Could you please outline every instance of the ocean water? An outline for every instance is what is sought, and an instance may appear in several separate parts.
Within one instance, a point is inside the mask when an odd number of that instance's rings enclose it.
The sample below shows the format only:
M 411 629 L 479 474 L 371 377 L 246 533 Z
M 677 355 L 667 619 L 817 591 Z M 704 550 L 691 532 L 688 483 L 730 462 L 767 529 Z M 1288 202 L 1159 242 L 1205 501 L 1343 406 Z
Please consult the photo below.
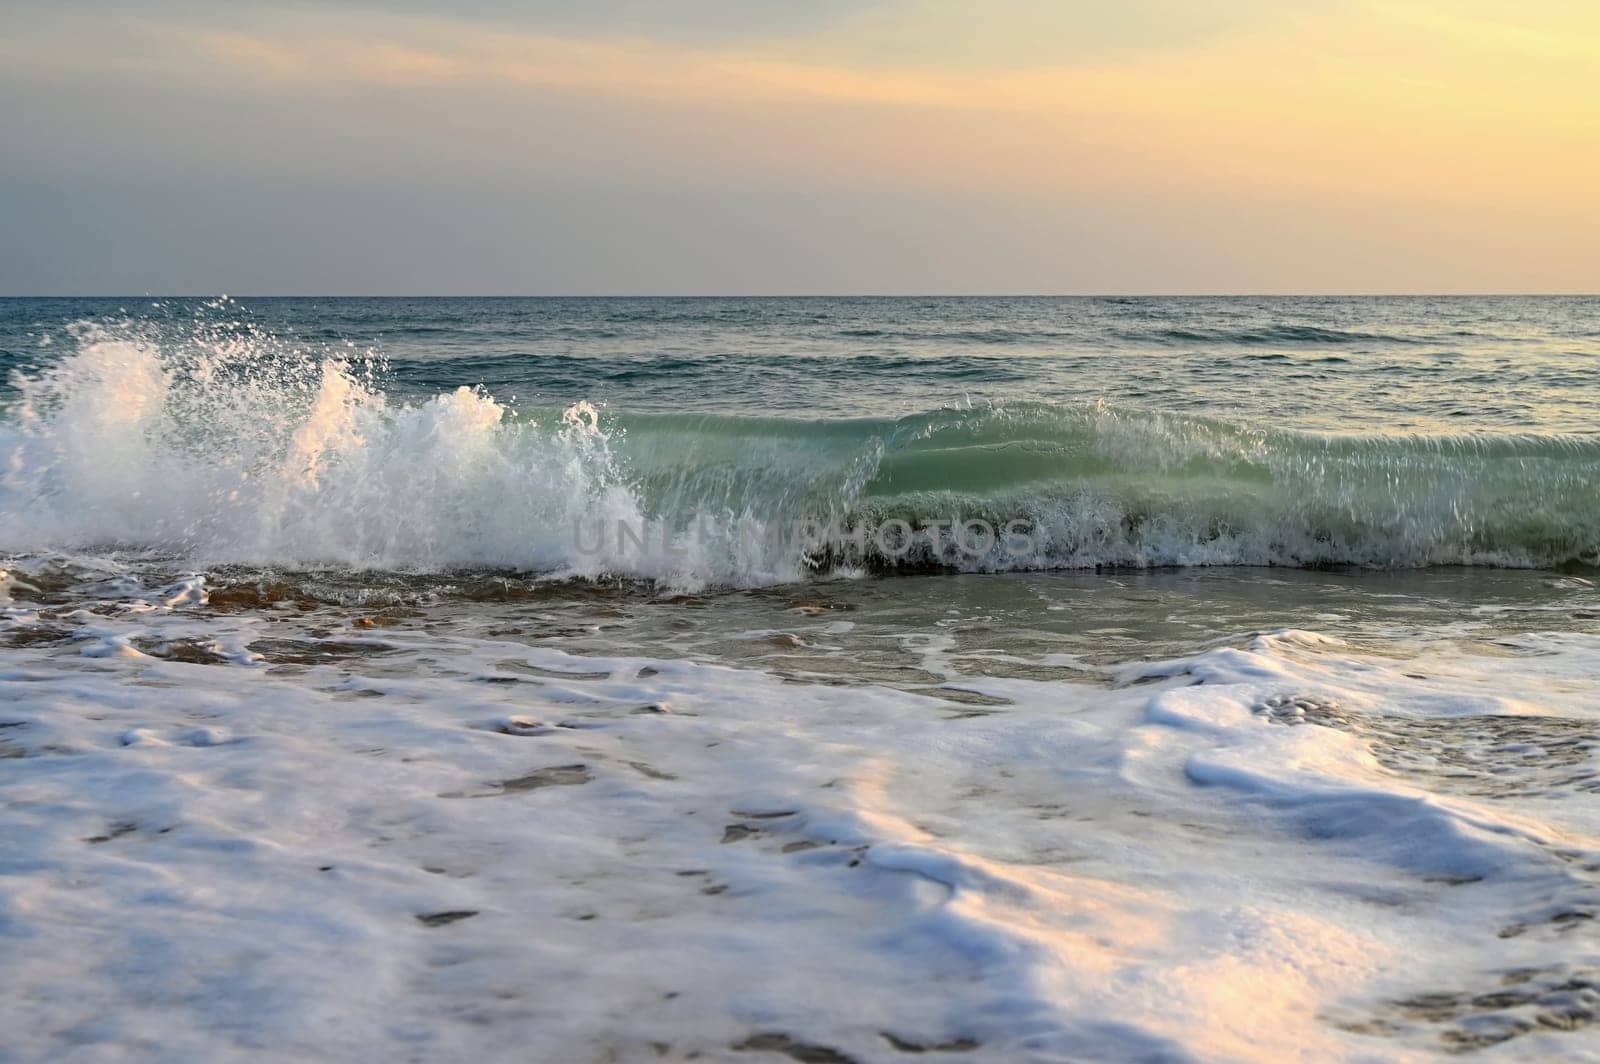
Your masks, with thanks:
M 23 1055 L 450 1059 L 509 1052 L 538 1059 L 1411 1060 L 1456 1053 L 1600 1060 L 1600 388 L 1600 298 L 1154 299 L 0 299 L 0 938 L 0 1029 Z

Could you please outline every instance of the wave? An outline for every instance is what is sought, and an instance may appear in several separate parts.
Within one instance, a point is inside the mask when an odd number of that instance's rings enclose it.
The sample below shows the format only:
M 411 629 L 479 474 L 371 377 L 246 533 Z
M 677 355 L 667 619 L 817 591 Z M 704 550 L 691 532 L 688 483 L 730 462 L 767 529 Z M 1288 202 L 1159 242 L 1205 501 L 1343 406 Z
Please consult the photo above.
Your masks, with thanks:
M 1216 565 L 1381 566 L 1479 565 L 1545 567 L 1600 562 L 1600 439 L 1576 436 L 1338 436 L 1109 407 L 1036 404 L 928 411 L 897 419 L 800 419 L 602 412 L 584 403 L 562 410 L 519 410 L 466 386 L 413 403 L 386 395 L 378 371 L 357 362 L 310 358 L 244 337 L 178 346 L 100 328 L 83 328 L 70 355 L 13 383 L 21 397 L 0 428 L 0 547 L 8 551 L 130 549 L 210 562 L 432 570 L 502 566 L 568 575 L 637 577 L 682 585 L 757 584 L 802 579 L 817 571 Z M 949 527 L 972 521 L 962 539 Z
M 1285 324 L 1273 326 L 1239 329 L 1164 328 L 1145 330 L 1129 330 L 1121 333 L 1124 339 L 1173 343 L 1234 344 L 1244 346 L 1289 343 L 1294 344 L 1335 345 L 1361 343 L 1377 343 L 1399 345 L 1411 345 L 1431 342 L 1427 338 L 1356 330 L 1343 330 L 1303 324 Z
M 1054 344 L 1063 346 L 1082 341 L 1084 337 L 1081 332 L 1054 330 L 1026 330 L 998 327 L 960 330 L 863 327 L 837 329 L 835 336 L 846 339 L 878 339 L 899 342 L 924 343 L 932 342 L 958 345 L 999 346 L 1018 344 Z

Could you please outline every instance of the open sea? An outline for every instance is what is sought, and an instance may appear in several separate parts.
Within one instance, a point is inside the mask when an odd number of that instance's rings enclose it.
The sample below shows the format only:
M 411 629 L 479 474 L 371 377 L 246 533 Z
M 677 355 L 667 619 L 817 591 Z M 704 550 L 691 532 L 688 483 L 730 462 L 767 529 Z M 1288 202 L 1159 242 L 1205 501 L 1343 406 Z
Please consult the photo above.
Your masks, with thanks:
M 0 1030 L 25 1058 L 460 1060 L 507 1054 L 549 1061 L 1422 1060 L 1444 1057 L 1600 1059 L 1600 297 L 1134 298 L 168 299 L 0 299 Z

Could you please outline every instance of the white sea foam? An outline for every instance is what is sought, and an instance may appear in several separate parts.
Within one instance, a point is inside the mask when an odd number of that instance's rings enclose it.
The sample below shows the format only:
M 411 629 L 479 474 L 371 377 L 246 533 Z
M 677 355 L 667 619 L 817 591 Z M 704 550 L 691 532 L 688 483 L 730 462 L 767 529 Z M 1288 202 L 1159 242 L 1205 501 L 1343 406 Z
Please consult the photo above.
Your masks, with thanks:
M 1578 634 L 1542 640 L 1537 656 L 1484 658 L 1443 645 L 1403 658 L 1367 658 L 1317 633 L 1281 632 L 1120 673 L 1119 687 L 963 676 L 958 686 L 1001 706 L 984 716 L 925 693 L 799 685 L 762 672 L 642 657 L 580 658 L 431 622 L 328 634 L 328 611 L 217 612 L 195 579 L 157 588 L 124 581 L 90 610 L 7 603 L 4 623 L 13 635 L 51 628 L 50 640 L 10 648 L 0 680 L 1 787 L 0 1028 L 23 1054 L 313 1058 L 374 1055 L 453 1059 L 510 1053 L 541 1059 L 718 1058 L 764 1048 L 898 1060 L 904 1046 L 972 1052 L 976 1059 L 1402 1059 L 1451 1046 L 1499 1042 L 1507 1059 L 1577 1051 L 1600 1012 L 1600 956 L 1579 925 L 1600 911 L 1600 814 L 1588 798 L 1600 708 L 1592 683 L 1600 642 Z M 825 643 L 829 618 L 796 619 L 798 638 Z M 944 652 L 936 638 L 924 644 L 932 670 Z
M 343 361 L 257 362 L 223 349 L 195 352 L 180 366 L 154 345 L 88 331 L 75 355 L 25 383 L 23 402 L 2 431 L 8 460 L 0 509 L 0 534 L 11 548 L 120 546 L 150 549 L 216 561 L 256 561 L 406 568 L 488 564 L 599 572 L 611 559 L 586 560 L 570 546 L 576 521 L 645 524 L 629 491 L 622 485 L 592 407 L 580 404 L 548 430 L 533 421 L 514 421 L 494 398 L 464 387 L 416 405 L 392 405 Z M 647 576 L 658 559 L 643 558 L 638 569 Z

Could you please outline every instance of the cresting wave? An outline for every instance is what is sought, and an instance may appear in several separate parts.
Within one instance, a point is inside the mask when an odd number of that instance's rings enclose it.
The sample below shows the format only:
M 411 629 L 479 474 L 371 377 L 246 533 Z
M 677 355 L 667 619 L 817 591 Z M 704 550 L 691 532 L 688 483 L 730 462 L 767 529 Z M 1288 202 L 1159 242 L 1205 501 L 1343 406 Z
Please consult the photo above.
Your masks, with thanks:
M 563 411 L 515 410 L 480 390 L 461 388 L 415 404 L 392 401 L 360 363 L 298 355 L 246 338 L 172 345 L 137 333 L 82 327 L 68 356 L 14 382 L 21 397 L 0 423 L 0 549 L 12 551 L 134 549 L 195 562 L 435 570 L 462 567 L 511 567 L 579 577 L 624 576 L 686 586 L 759 584 L 801 579 L 818 570 L 1218 565 L 1551 566 L 1600 562 L 1600 439 L 1551 436 L 1337 437 L 1106 407 L 1033 405 L 938 410 L 898 419 L 815 420 L 602 413 L 585 403 Z M 923 535 L 903 551 L 798 542 L 793 529 L 906 523 L 913 528 L 949 521 L 1026 522 L 1030 551 L 966 551 Z
M 1186 344 L 1195 342 L 1230 344 L 1245 346 L 1274 344 L 1331 345 L 1369 343 L 1381 343 L 1387 345 L 1408 345 L 1426 342 L 1418 337 L 1394 334 L 1326 328 L 1308 325 L 1280 325 L 1256 329 L 1224 329 L 1160 328 L 1138 331 L 1128 331 L 1125 335 L 1130 339 L 1143 339 Z

